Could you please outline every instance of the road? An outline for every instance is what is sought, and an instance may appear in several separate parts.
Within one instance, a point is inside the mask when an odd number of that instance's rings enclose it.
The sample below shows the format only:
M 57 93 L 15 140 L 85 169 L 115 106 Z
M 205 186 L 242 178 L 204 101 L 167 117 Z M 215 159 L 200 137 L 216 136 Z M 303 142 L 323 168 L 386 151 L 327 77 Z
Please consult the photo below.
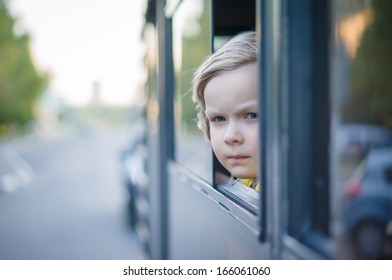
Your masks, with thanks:
M 122 185 L 119 161 L 120 151 L 125 145 L 129 135 L 122 129 L 103 127 L 89 127 L 88 129 L 55 134 L 51 136 L 31 136 L 0 143 L 0 259 L 49 260 L 53 259 L 64 260 L 79 260 L 144 259 L 145 257 L 135 236 L 128 226 L 126 215 L 127 192 Z

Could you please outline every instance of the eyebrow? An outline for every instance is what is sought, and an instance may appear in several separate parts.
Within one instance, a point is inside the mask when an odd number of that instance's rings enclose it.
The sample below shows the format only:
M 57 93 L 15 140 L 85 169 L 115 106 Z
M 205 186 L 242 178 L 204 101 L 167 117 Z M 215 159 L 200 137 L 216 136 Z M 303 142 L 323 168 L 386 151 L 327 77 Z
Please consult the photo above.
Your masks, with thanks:
M 208 110 L 205 110 L 205 115 L 208 116 L 214 115 L 218 115 L 222 114 L 222 112 L 218 110 L 212 109 Z
M 243 103 L 238 107 L 235 113 L 237 113 L 245 111 L 253 111 L 258 109 L 258 104 L 257 100 L 251 100 Z M 210 108 L 205 110 L 205 114 L 208 116 L 212 116 L 224 114 L 226 113 L 226 111 L 222 111 L 213 107 L 209 106 Z
M 238 110 L 239 111 L 249 110 L 251 108 L 256 107 L 257 110 L 258 108 L 258 101 L 256 100 L 250 100 L 248 101 L 243 103 L 239 105 Z

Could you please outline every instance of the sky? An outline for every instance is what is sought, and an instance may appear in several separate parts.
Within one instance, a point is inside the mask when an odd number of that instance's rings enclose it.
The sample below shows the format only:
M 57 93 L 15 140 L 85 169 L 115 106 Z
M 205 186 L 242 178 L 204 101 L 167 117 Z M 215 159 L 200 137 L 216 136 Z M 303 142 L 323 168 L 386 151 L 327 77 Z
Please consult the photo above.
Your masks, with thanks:
M 142 53 L 142 44 L 140 40 L 140 36 L 145 5 L 145 0 L 10 0 L 10 10 L 17 19 L 16 32 L 27 32 L 31 38 L 31 51 L 37 68 L 43 72 L 49 73 L 51 80 L 48 92 L 55 95 L 62 97 L 67 104 L 78 106 L 87 105 L 92 99 L 94 84 L 98 84 L 102 102 L 111 105 L 129 105 L 136 100 L 136 94 L 141 81 Z

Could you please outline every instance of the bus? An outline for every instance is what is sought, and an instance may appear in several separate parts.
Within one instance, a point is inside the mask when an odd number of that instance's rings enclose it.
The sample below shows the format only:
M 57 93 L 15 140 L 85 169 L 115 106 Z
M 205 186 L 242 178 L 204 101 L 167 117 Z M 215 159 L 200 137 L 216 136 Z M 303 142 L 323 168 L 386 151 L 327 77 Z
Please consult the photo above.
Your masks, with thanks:
M 282 0 L 271 1 L 261 0 L 149 0 L 146 5 L 145 20 L 141 36 L 145 46 L 144 63 L 145 81 L 141 94 L 143 98 L 138 139 L 128 156 L 129 162 L 139 162 L 138 168 L 131 164 L 125 176 L 130 195 L 130 208 L 132 225 L 149 258 L 156 259 L 391 259 L 392 213 L 392 89 L 392 21 L 392 2 L 387 0 L 300 0 L 296 1 Z M 260 53 L 258 58 L 259 100 L 259 173 L 260 192 L 249 188 L 233 187 L 226 180 L 228 173 L 215 157 L 210 145 L 196 125 L 196 109 L 192 101 L 191 82 L 195 70 L 207 57 L 235 35 L 248 30 L 256 31 Z

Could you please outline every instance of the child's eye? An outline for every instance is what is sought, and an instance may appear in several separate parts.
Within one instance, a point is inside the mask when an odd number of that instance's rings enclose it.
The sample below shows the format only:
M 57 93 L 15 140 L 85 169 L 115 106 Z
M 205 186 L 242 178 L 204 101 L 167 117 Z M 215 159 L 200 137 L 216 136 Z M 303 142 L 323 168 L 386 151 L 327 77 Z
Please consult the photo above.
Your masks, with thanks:
M 247 119 L 257 119 L 257 113 L 247 113 L 245 117 Z
M 225 118 L 220 116 L 216 116 L 218 117 L 214 117 L 210 120 L 213 122 L 216 122 L 217 123 L 225 121 Z

